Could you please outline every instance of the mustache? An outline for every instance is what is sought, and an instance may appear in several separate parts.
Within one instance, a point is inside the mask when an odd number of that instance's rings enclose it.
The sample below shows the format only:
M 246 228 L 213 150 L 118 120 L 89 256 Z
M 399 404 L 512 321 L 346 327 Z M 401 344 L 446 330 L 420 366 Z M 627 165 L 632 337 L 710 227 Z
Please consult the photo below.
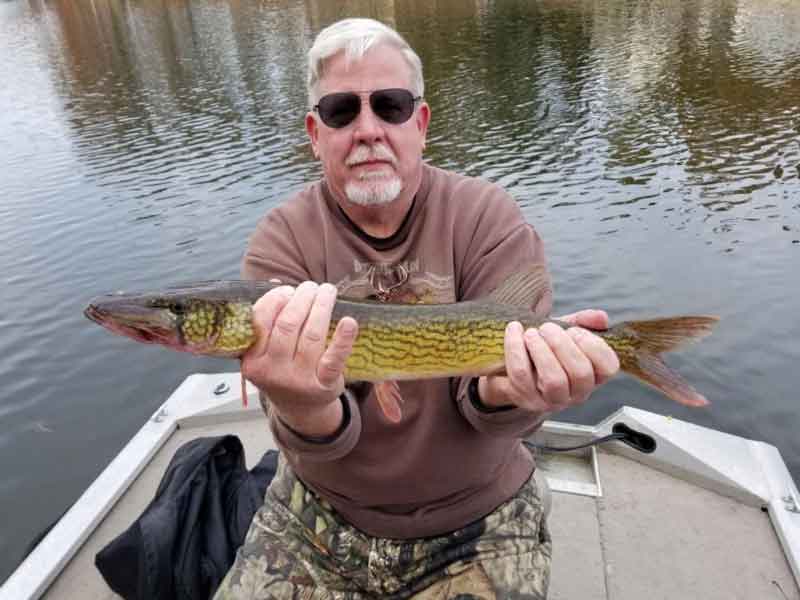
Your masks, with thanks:
M 396 166 L 397 160 L 394 154 L 386 145 L 380 143 L 370 146 L 365 144 L 361 144 L 355 148 L 345 160 L 345 165 L 350 166 L 369 161 L 385 161 L 389 163 L 393 166 Z

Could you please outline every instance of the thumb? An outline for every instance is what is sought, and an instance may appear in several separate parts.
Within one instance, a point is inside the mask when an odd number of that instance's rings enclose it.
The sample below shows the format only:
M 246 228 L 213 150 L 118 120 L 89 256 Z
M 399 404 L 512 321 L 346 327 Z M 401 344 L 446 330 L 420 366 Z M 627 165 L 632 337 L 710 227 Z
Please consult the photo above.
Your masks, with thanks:
M 573 325 L 584 327 L 588 329 L 601 330 L 607 329 L 609 324 L 608 314 L 603 310 L 589 309 L 572 313 L 559 318 L 559 319 Z
M 330 343 L 321 357 L 317 367 L 317 380 L 323 388 L 330 389 L 334 388 L 343 374 L 346 361 L 350 355 L 358 332 L 358 324 L 352 317 L 344 317 L 338 323 Z

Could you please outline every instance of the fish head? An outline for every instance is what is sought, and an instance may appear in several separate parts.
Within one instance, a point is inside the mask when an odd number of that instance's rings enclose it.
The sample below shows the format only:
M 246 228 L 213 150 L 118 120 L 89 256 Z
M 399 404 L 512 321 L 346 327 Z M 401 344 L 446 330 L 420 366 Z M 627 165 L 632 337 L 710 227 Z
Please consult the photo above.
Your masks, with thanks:
M 175 350 L 220 357 L 238 357 L 247 349 L 254 339 L 251 320 L 251 308 L 249 304 L 229 303 L 174 294 L 132 294 L 118 293 L 100 296 L 92 300 L 84 312 L 86 317 L 116 334 L 122 335 L 142 343 L 158 344 Z
M 160 306 L 158 302 L 144 297 L 121 293 L 98 296 L 92 300 L 84 311 L 86 317 L 113 332 L 144 343 L 158 343 L 172 347 L 178 340 L 178 321 L 177 314 L 167 306 Z

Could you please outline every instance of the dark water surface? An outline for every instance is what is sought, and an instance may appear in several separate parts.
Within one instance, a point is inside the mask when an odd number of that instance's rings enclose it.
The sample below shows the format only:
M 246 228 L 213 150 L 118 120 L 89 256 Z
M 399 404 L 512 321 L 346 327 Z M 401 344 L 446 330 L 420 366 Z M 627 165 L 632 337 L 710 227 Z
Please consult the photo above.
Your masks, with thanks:
M 236 369 L 236 363 L 195 358 L 113 337 L 84 319 L 81 312 L 89 296 L 111 290 L 153 287 L 197 279 L 236 277 L 243 247 L 259 216 L 319 174 L 303 134 L 305 53 L 317 31 L 343 15 L 372 16 L 396 26 L 422 55 L 433 119 L 426 157 L 431 163 L 497 181 L 508 188 L 546 241 L 556 286 L 557 312 L 602 306 L 616 319 L 694 312 L 722 315 L 717 334 L 669 360 L 714 402 L 708 410 L 685 410 L 623 376 L 603 388 L 584 406 L 558 418 L 592 424 L 625 403 L 775 444 L 800 480 L 798 305 L 800 283 L 800 4 L 793 0 L 481 1 L 362 0 L 337 3 L 318 1 L 16 0 L 0 2 L 0 488 L 0 581 L 16 566 L 29 539 L 61 514 L 188 373 Z

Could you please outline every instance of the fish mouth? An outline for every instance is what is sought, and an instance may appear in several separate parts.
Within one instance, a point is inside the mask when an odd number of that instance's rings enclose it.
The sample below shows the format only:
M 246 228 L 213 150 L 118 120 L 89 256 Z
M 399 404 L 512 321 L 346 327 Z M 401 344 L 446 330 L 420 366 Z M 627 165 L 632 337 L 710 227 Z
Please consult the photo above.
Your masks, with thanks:
M 182 346 L 175 317 L 168 309 L 149 308 L 133 303 L 127 303 L 113 297 L 94 299 L 84 311 L 84 315 L 89 319 L 116 334 L 121 335 L 142 343 L 159 344 L 178 349 Z

